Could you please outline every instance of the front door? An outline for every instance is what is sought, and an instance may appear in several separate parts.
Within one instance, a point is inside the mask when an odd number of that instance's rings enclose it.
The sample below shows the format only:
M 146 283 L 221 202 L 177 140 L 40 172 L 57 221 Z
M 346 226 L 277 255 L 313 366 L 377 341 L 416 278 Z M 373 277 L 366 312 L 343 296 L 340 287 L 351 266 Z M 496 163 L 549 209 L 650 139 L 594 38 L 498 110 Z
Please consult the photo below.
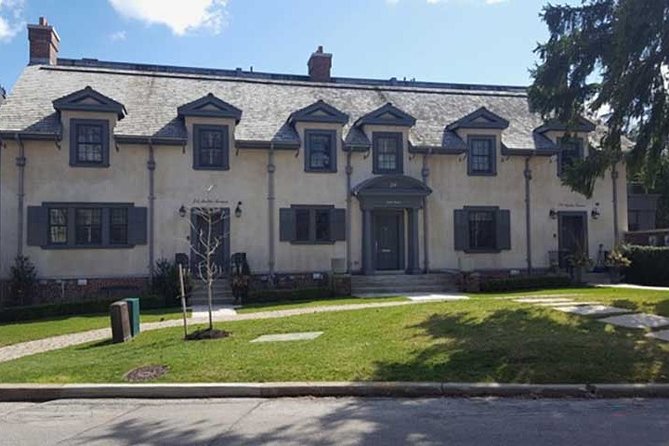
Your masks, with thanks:
M 401 212 L 376 212 L 374 217 L 375 252 L 376 270 L 399 270 L 402 268 L 401 249 L 400 250 L 402 236 L 401 229 L 403 216 Z
M 558 224 L 559 226 L 559 237 L 558 242 L 560 255 L 559 259 L 560 267 L 564 268 L 568 266 L 567 257 L 573 254 L 580 253 L 587 254 L 588 249 L 587 242 L 587 214 L 580 212 L 560 212 Z
M 219 208 L 203 209 L 192 209 L 191 216 L 192 227 L 191 230 L 191 261 L 192 273 L 198 275 L 201 270 L 204 274 L 206 262 L 206 256 L 208 251 L 213 251 L 211 258 L 216 272 L 216 276 L 219 277 L 227 274 L 227 261 L 229 249 L 229 210 Z

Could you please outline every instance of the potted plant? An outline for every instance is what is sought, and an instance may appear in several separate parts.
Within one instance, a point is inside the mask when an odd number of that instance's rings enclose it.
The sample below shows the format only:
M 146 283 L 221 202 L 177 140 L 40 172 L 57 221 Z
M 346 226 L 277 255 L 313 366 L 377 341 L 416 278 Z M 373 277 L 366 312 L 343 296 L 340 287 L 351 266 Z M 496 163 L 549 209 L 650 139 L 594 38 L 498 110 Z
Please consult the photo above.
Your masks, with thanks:
M 611 283 L 619 283 L 621 279 L 621 271 L 631 265 L 631 260 L 623 254 L 622 250 L 616 248 L 607 255 L 606 262 L 606 266 L 608 267 Z
M 566 258 L 569 265 L 570 265 L 572 272 L 572 278 L 575 283 L 583 283 L 583 274 L 585 269 L 590 267 L 593 263 L 584 250 L 579 249 L 576 250 Z

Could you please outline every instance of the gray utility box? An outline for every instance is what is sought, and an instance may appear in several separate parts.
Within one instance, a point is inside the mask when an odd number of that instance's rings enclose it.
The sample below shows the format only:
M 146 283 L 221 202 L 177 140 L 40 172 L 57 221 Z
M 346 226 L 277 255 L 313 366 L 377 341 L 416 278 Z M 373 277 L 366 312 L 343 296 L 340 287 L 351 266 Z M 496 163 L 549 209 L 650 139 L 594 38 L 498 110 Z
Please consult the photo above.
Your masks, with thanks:
M 131 339 L 131 331 L 127 301 L 118 301 L 110 304 L 110 310 L 112 334 L 112 343 L 120 343 L 125 342 Z

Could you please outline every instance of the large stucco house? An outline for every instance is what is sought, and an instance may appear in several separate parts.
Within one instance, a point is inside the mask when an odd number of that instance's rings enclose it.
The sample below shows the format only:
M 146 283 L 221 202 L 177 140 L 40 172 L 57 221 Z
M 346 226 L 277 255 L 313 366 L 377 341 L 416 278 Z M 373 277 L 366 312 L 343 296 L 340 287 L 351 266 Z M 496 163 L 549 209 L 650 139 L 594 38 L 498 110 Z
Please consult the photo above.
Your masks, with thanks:
M 333 262 L 353 275 L 377 275 L 385 271 L 411 275 L 465 271 L 521 272 L 547 270 L 560 258 L 559 253 L 582 249 L 594 257 L 601 248 L 610 250 L 627 223 L 625 173 L 622 165 L 598 180 L 591 200 L 560 184 L 561 169 L 575 158 L 588 156 L 596 124 L 584 118 L 570 138 L 563 138 L 567 127 L 559 122 L 545 122 L 529 111 L 526 88 L 517 87 L 331 77 L 332 56 L 319 48 L 308 60 L 308 75 L 291 75 L 246 71 L 174 67 L 58 58 L 59 38 L 52 26 L 42 19 L 38 25 L 29 25 L 30 61 L 0 109 L 0 248 L 0 276 L 5 279 L 16 254 L 28 255 L 36 265 L 43 284 L 75 282 L 92 292 L 97 288 L 146 281 L 156 260 L 190 253 L 189 211 L 196 205 L 217 208 L 227 217 L 217 230 L 225 237 L 219 260 L 223 265 L 232 253 L 245 251 L 253 273 L 268 278 L 302 274 L 318 277 L 331 271 Z

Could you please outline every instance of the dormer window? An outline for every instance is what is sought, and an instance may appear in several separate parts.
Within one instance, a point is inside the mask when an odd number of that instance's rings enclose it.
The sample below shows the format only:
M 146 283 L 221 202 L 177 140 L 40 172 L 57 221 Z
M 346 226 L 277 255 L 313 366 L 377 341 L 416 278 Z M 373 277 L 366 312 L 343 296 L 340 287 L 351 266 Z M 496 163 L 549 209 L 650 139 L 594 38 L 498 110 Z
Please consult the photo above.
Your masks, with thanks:
M 227 170 L 229 167 L 229 149 L 228 126 L 204 125 L 193 125 L 194 136 L 193 141 L 193 157 L 193 168 L 201 170 Z
M 584 158 L 583 139 L 579 138 L 563 137 L 558 140 L 560 149 L 558 167 L 558 175 L 561 176 L 565 170 L 567 168 L 573 165 L 576 160 L 581 160 Z
M 496 138 L 493 136 L 470 136 L 468 139 L 468 175 L 496 175 Z
M 336 131 L 332 130 L 305 130 L 305 171 L 310 172 L 326 172 L 331 173 L 337 171 L 336 156 Z
M 403 142 L 402 133 L 397 132 L 373 132 L 373 174 L 401 174 L 403 171 Z
M 70 134 L 70 165 L 76 167 L 109 167 L 109 122 L 105 120 L 94 120 L 70 119 L 70 125 L 71 129 Z

